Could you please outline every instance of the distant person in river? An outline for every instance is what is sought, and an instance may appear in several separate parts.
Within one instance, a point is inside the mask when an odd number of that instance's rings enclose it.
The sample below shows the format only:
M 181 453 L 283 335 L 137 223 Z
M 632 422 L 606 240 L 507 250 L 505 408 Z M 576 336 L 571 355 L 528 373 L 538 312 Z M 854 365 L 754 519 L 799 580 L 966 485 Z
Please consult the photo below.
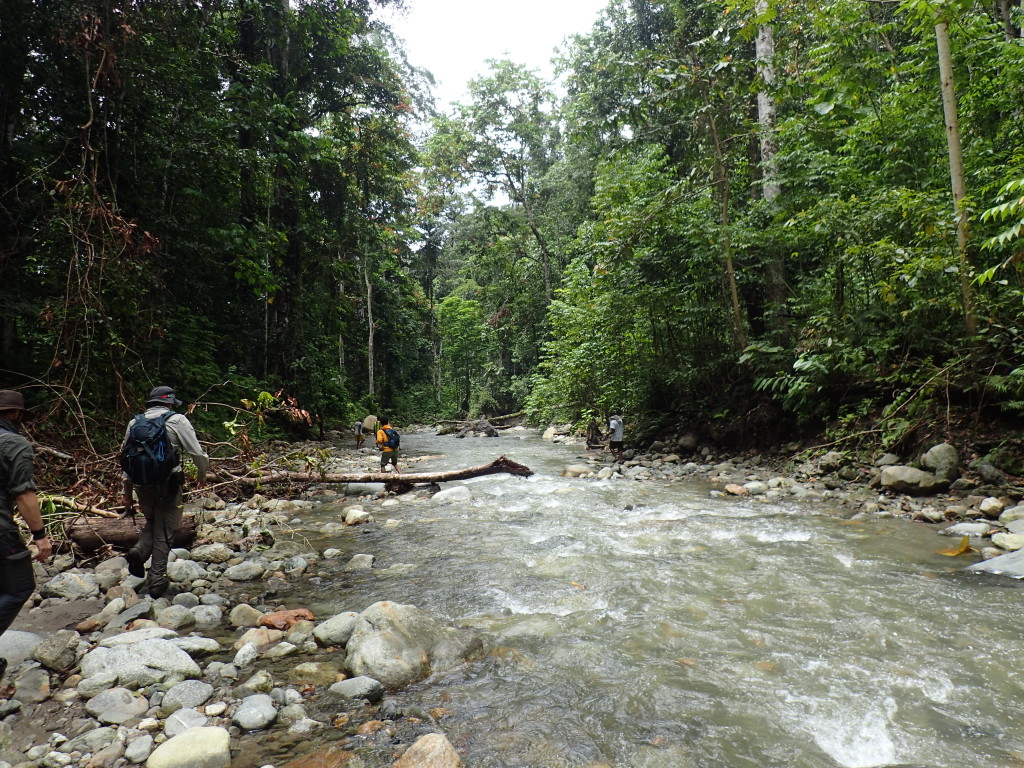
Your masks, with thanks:
M 363 420 L 356 420 L 353 425 L 353 428 L 355 440 L 355 446 L 357 450 L 361 448 L 365 441 L 365 435 L 363 429 Z
M 586 444 L 588 449 L 602 447 L 602 434 L 595 418 L 591 417 L 591 418 L 586 429 Z
M 616 410 L 609 418 L 608 424 L 609 436 L 609 449 L 616 461 L 621 462 L 623 459 L 623 448 L 624 444 L 623 440 L 624 426 L 622 418 Z
M 380 471 L 384 473 L 389 462 L 393 467 L 396 473 L 401 473 L 397 463 L 400 450 L 400 435 L 390 424 L 387 419 L 382 417 L 381 420 L 382 424 L 376 435 L 376 442 L 381 451 L 380 466 Z
M 15 390 L 0 390 L 0 636 L 7 630 L 34 591 L 35 584 L 30 551 L 24 543 L 14 517 L 15 510 L 28 526 L 36 549 L 35 558 L 41 562 L 49 558 L 52 552 L 52 546 L 42 519 L 34 478 L 33 449 L 28 441 L 19 432 L 26 412 L 23 396 Z M 0 678 L 6 670 L 7 660 L 0 657 Z
M 145 404 L 146 410 L 132 419 L 127 428 L 122 446 L 121 461 L 123 472 L 123 499 L 125 515 L 135 515 L 133 490 L 146 522 L 136 544 L 126 554 L 129 573 L 138 578 L 146 576 L 145 562 L 152 557 L 148 580 L 149 595 L 154 598 L 162 596 L 170 585 L 166 570 L 173 539 L 182 522 L 184 473 L 180 458 L 183 452 L 189 454 L 197 469 L 196 488 L 203 489 L 210 460 L 199 442 L 193 427 L 186 417 L 172 410 L 183 405 L 170 386 L 159 386 L 152 390 Z

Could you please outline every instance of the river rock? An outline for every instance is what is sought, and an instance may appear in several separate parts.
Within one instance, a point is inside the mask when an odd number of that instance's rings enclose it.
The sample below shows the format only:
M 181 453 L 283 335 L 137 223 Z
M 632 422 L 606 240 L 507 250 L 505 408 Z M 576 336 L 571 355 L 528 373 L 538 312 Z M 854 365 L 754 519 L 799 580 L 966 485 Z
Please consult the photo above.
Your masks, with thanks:
M 131 719 L 141 717 L 149 708 L 149 703 L 144 696 L 134 694 L 126 688 L 120 687 L 115 687 L 101 693 L 90 699 L 86 704 L 86 710 L 99 721 L 110 724 L 121 724 Z
M 966 522 L 957 523 L 939 531 L 940 535 L 955 536 L 959 537 L 964 536 L 982 537 L 987 535 L 994 529 L 989 523 Z
M 470 487 L 463 485 L 459 485 L 444 489 L 434 494 L 431 498 L 431 502 L 437 504 L 446 504 L 466 502 L 472 499 L 472 493 Z
M 247 731 L 260 730 L 272 724 L 278 715 L 272 697 L 266 694 L 255 694 L 244 698 L 232 717 L 232 721 L 240 728 Z
M 211 605 L 199 605 L 192 609 L 193 614 L 195 618 L 195 624 L 197 629 L 212 629 L 220 625 L 224 613 L 220 607 Z
M 387 688 L 398 688 L 422 680 L 430 674 L 455 667 L 482 648 L 481 639 L 476 634 L 446 626 L 414 606 L 384 601 L 372 605 L 361 613 L 347 645 L 346 667 L 356 676 L 365 675 L 380 681 Z
M 15 692 L 11 698 L 23 703 L 28 704 L 43 702 L 50 697 L 51 691 L 49 673 L 45 668 L 35 666 L 23 672 L 14 680 Z
M 111 744 L 117 737 L 117 728 L 107 726 L 105 727 L 93 728 L 61 745 L 59 749 L 67 754 L 74 751 L 92 753 L 103 749 Z
M 194 658 L 208 655 L 216 653 L 222 650 L 221 646 L 215 639 L 211 638 L 194 635 L 170 638 L 170 642 Z
M 370 513 L 358 508 L 352 508 L 345 511 L 344 523 L 348 526 L 353 526 L 373 522 L 374 519 Z
M 998 519 L 1000 523 L 1007 525 L 1016 521 L 1024 520 L 1024 505 L 1018 505 L 1005 510 L 1001 513 Z
M 902 493 L 913 496 L 924 495 L 930 495 L 941 492 L 948 488 L 949 482 L 930 473 L 913 467 L 897 465 L 882 467 L 881 478 L 881 483 L 883 487 L 898 493 Z
M 921 458 L 922 467 L 932 472 L 938 477 L 951 482 L 959 477 L 959 469 L 960 459 L 956 448 L 948 443 L 941 443 L 929 449 Z
M 374 555 L 368 554 L 357 554 L 352 557 L 343 570 L 349 571 L 372 570 L 376 558 Z
M 167 717 L 164 727 L 164 733 L 169 737 L 173 737 L 183 733 L 189 730 L 205 726 L 208 722 L 207 716 L 192 708 L 182 708 L 177 710 Z
M 829 473 L 837 471 L 847 464 L 847 458 L 843 453 L 836 451 L 829 451 L 818 459 L 818 469 L 822 472 Z
M 143 762 L 149 757 L 153 750 L 154 740 L 150 734 L 144 734 L 135 736 L 129 740 L 125 748 L 124 756 L 127 761 L 132 764 L 138 764 Z
M 243 697 L 261 693 L 266 694 L 271 692 L 274 687 L 274 680 L 271 674 L 266 670 L 260 669 L 247 680 L 238 686 L 235 691 L 236 696 Z
M 251 581 L 262 577 L 265 571 L 263 564 L 254 560 L 246 560 L 248 561 L 231 566 L 224 571 L 224 577 L 234 581 Z
M 145 642 L 155 639 L 169 639 L 178 637 L 177 632 L 168 628 L 153 627 L 123 632 L 103 638 L 100 642 L 100 646 L 111 648 Z
M 248 643 L 253 644 L 257 651 L 261 653 L 273 645 L 281 641 L 284 636 L 284 632 L 280 630 L 271 629 L 264 627 L 255 627 L 247 631 L 237 640 L 233 646 L 233 650 L 238 650 Z
M 580 477 L 591 474 L 595 471 L 593 466 L 585 464 L 573 464 L 568 466 L 562 471 L 561 475 L 567 477 Z
M 245 603 L 240 603 L 231 610 L 229 616 L 229 620 L 232 626 L 237 628 L 242 627 L 255 627 L 259 625 L 259 621 L 266 614 Z
M 253 643 L 247 642 L 242 647 L 237 650 L 232 662 L 233 666 L 240 669 L 255 661 L 259 657 L 259 652 Z
M 39 635 L 31 632 L 7 629 L 0 637 L 0 657 L 6 658 L 10 666 L 13 667 L 32 657 L 35 648 L 44 639 Z
M 192 559 L 205 563 L 213 563 L 217 564 L 226 562 L 236 556 L 235 550 L 223 543 L 211 543 L 209 544 L 201 545 L 192 550 Z
M 987 517 L 994 519 L 998 518 L 1006 507 L 1006 505 L 1001 499 L 994 497 L 987 497 L 981 501 L 977 508 Z
M 367 676 L 355 677 L 332 684 L 328 689 L 328 693 L 335 697 L 342 699 L 364 699 L 373 704 L 378 703 L 384 696 L 384 687 L 379 681 Z
M 205 568 L 200 564 L 192 560 L 181 559 L 177 559 L 168 564 L 166 571 L 169 579 L 177 583 L 190 583 L 202 579 L 207 579 L 209 575 Z
M 122 686 L 143 687 L 166 681 L 177 682 L 184 679 L 199 677 L 202 672 L 189 655 L 168 640 L 159 638 L 111 647 L 100 646 L 93 649 L 84 656 L 81 663 L 81 673 L 85 679 L 103 673 L 113 673 Z
M 79 645 L 82 639 L 77 632 L 64 629 L 50 634 L 32 649 L 32 658 L 39 662 L 48 669 L 59 672 L 65 672 L 71 669 L 79 658 Z
M 420 737 L 402 756 L 398 761 L 393 764 L 393 768 L 461 768 L 463 764 L 455 749 L 443 734 L 431 733 Z
M 159 708 L 161 715 L 165 717 L 179 709 L 188 708 L 198 708 L 207 702 L 213 694 L 215 688 L 208 683 L 198 680 L 187 680 L 171 687 L 164 695 Z
M 1024 535 L 1011 533 L 1000 532 L 992 535 L 991 540 L 994 545 L 1004 550 L 1011 551 L 1016 551 L 1024 548 Z
M 172 604 L 158 613 L 156 620 L 160 626 L 171 629 L 178 630 L 195 624 L 195 616 L 192 610 L 181 605 L 174 605 Z
M 159 746 L 149 757 L 146 762 L 146 768 L 229 768 L 231 760 L 230 755 L 230 735 L 226 729 L 218 727 L 202 727 L 192 729 L 185 733 L 174 737 Z
M 971 463 L 971 467 L 981 478 L 983 482 L 989 485 L 1003 485 L 1006 481 L 1006 474 L 986 460 L 978 460 Z
M 293 668 L 289 674 L 289 681 L 294 684 L 330 685 L 338 681 L 341 670 L 336 666 L 328 662 L 304 662 Z
M 346 644 L 351 636 L 359 618 L 359 614 L 352 612 L 345 612 L 336 615 L 317 625 L 313 631 L 314 636 L 323 646 L 342 646 Z
M 40 593 L 44 597 L 52 597 L 73 600 L 99 595 L 99 588 L 96 576 L 91 573 L 85 573 L 75 570 L 62 572 L 41 586 Z

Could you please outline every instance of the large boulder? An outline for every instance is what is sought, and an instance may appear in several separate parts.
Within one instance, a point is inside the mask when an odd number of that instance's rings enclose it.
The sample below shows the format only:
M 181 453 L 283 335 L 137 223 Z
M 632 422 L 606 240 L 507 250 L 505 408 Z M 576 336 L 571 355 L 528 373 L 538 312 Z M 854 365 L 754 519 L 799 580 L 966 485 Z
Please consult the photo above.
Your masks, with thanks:
M 129 687 L 144 687 L 163 682 L 179 682 L 184 679 L 201 677 L 201 669 L 187 653 L 167 639 L 155 638 L 134 643 L 126 643 L 110 647 L 98 646 L 82 657 L 81 674 L 86 679 L 102 673 L 109 673 L 115 676 L 119 685 Z
M 146 763 L 146 768 L 229 768 L 231 762 L 230 749 L 230 735 L 226 729 L 218 727 L 202 727 L 191 729 L 170 739 L 158 747 L 149 757 Z
M 959 470 L 960 462 L 959 455 L 955 447 L 947 443 L 940 443 L 927 451 L 921 458 L 921 463 L 923 468 L 932 472 L 939 478 L 952 482 L 958 478 L 960 474 Z
M 72 600 L 99 595 L 99 589 L 96 574 L 74 571 L 65 571 L 41 586 L 40 593 L 45 597 L 54 597 Z
M 950 482 L 931 473 L 908 466 L 896 465 L 883 467 L 881 474 L 881 483 L 883 487 L 896 492 L 914 496 L 932 495 L 946 490 L 949 486 Z
M 346 667 L 355 676 L 365 675 L 379 681 L 388 689 L 400 688 L 426 678 L 431 674 L 458 666 L 483 648 L 481 640 L 476 634 L 446 626 L 414 606 L 382 601 L 372 605 L 360 614 L 347 645 Z

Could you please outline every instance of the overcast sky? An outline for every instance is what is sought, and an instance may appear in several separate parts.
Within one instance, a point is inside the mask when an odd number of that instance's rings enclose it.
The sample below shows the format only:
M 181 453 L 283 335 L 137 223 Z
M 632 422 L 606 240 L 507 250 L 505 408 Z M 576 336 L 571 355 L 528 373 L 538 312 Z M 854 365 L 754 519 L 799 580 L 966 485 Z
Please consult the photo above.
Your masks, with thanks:
M 409 12 L 395 16 L 385 16 L 398 36 L 405 39 L 410 63 L 430 70 L 438 81 L 435 91 L 438 108 L 447 112 L 450 101 L 463 101 L 467 81 L 486 71 L 486 59 L 508 58 L 538 70 L 545 79 L 553 74 L 550 62 L 554 50 L 568 35 L 588 31 L 609 0 L 517 0 L 510 2 L 495 0 L 406 0 Z

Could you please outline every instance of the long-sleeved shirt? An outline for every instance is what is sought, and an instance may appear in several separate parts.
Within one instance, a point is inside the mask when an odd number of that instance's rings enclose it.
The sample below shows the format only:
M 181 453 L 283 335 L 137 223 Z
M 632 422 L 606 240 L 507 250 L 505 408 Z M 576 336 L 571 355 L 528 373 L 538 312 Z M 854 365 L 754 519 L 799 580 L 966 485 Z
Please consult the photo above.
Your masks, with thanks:
M 17 526 L 13 519 L 14 507 L 14 499 L 23 493 L 37 489 L 33 476 L 34 466 L 33 462 L 34 452 L 29 442 L 19 434 L 16 426 L 8 420 L 0 419 L 0 476 L 0 532 L 17 532 Z

